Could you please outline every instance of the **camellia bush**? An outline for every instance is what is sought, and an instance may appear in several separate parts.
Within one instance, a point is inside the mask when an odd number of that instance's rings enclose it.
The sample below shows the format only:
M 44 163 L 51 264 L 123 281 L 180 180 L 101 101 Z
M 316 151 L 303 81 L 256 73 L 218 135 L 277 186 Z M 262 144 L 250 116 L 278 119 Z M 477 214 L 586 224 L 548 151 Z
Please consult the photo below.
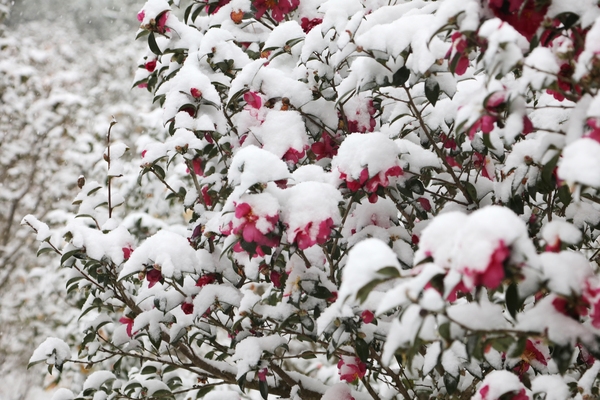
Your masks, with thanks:
M 156 234 L 131 224 L 133 211 L 121 212 L 127 199 L 117 183 L 131 177 L 131 163 L 122 158 L 126 148 L 107 128 L 106 178 L 82 183 L 75 201 L 78 216 L 55 230 L 31 215 L 22 221 L 36 232 L 43 251 L 60 255 L 60 267 L 70 272 L 66 284 L 70 299 L 80 307 L 77 342 L 50 337 L 34 351 L 29 363 L 47 363 L 51 371 L 76 362 L 89 373 L 82 386 L 57 391 L 53 399 L 213 399 L 266 398 L 342 400 L 382 399 L 590 399 L 599 397 L 600 347 L 600 279 L 598 275 L 600 212 L 600 8 L 596 1 L 536 0 L 198 0 L 189 2 L 150 0 L 140 9 L 138 39 L 148 43 L 133 84 L 150 92 L 161 109 L 165 140 L 138 140 L 136 164 L 142 189 L 153 186 L 156 213 L 186 216 L 188 228 L 156 222 Z

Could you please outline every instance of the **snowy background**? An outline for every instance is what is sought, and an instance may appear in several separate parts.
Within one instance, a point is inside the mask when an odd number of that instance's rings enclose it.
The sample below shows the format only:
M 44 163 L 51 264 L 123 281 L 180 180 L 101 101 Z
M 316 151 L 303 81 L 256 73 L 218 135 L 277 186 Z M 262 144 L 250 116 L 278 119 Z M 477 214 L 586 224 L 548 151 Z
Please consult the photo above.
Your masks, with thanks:
M 141 2 L 121 0 L 26 0 L 12 2 L 10 15 L 4 22 L 0 38 L 0 198 L 0 400 L 47 399 L 56 386 L 69 382 L 42 382 L 41 365 L 26 371 L 27 362 L 33 351 L 50 332 L 57 336 L 56 327 L 78 316 L 64 300 L 64 284 L 57 275 L 52 260 L 35 257 L 37 247 L 27 229 L 19 226 L 21 218 L 28 213 L 47 216 L 56 222 L 61 221 L 61 215 L 47 215 L 48 211 L 57 208 L 69 209 L 71 201 L 77 192 L 76 180 L 81 173 L 90 176 L 97 167 L 103 148 L 100 144 L 113 114 L 118 121 L 115 134 L 131 143 L 145 130 L 140 124 L 141 113 L 150 104 L 146 91 L 131 89 L 134 71 L 143 43 L 134 42 L 136 15 Z M 46 393 L 41 388 L 45 385 L 49 387 Z

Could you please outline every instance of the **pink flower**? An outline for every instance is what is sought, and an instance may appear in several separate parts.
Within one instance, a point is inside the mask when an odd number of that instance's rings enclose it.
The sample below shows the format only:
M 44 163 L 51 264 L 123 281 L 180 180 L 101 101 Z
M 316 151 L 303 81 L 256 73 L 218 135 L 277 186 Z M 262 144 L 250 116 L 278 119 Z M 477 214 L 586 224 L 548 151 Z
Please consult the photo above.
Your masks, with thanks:
M 170 31 L 170 29 L 166 26 L 166 22 L 168 18 L 168 12 L 163 12 L 158 18 L 156 25 L 156 28 L 157 32 L 163 34 Z
M 542 5 L 536 5 L 536 1 L 532 0 L 489 0 L 489 5 L 495 16 L 509 24 L 530 41 L 533 37 L 543 21 L 545 17 L 550 2 Z
M 181 304 L 181 308 L 184 313 L 188 315 L 193 313 L 194 307 L 193 303 L 187 302 L 185 302 Z
M 363 121 L 365 118 L 361 117 L 365 114 L 364 106 L 356 110 L 355 114 L 358 119 L 354 120 L 349 117 L 347 118 L 348 128 L 348 132 L 361 132 L 359 133 L 373 132 L 376 126 L 376 121 L 373 116 L 377 112 L 373 104 L 373 100 L 369 99 L 366 103 L 366 113 L 368 113 L 369 119 L 369 124 L 367 127 Z
M 241 241 L 237 243 L 233 248 L 234 252 L 243 252 L 244 248 L 241 244 L 249 244 L 255 246 L 255 254 L 261 256 L 265 256 L 265 250 L 260 247 L 272 248 L 278 246 L 280 241 L 280 237 L 274 233 L 279 219 L 279 215 L 259 215 L 254 212 L 248 203 L 241 203 L 236 205 L 235 214 L 236 219 L 235 224 L 230 223 L 231 233 L 240 236 Z M 226 229 L 221 231 L 224 235 L 230 229 Z M 261 229 L 256 226 L 260 223 Z
M 270 273 L 270 279 L 274 286 L 278 288 L 281 288 L 282 285 L 281 280 L 281 274 L 278 272 L 274 270 L 273 269 Z
M 253 4 L 257 11 L 255 15 L 256 19 L 260 19 L 266 11 L 270 10 L 272 18 L 279 23 L 285 19 L 285 15 L 290 13 L 298 7 L 300 3 L 300 0 L 253 0 Z
M 149 283 L 148 287 L 151 288 L 158 282 L 160 282 L 163 277 L 161 271 L 158 270 L 153 268 L 146 273 L 146 278 Z
M 489 115 L 484 115 L 476 121 L 469 131 L 469 138 L 472 140 L 477 132 L 477 131 L 481 130 L 484 134 L 488 134 L 493 130 L 497 117 Z
M 149 72 L 154 72 L 155 68 L 156 68 L 157 62 L 156 60 L 152 60 L 147 62 L 144 64 L 145 69 Z
M 195 174 L 198 176 L 202 176 L 203 174 L 201 159 L 199 158 L 194 158 L 192 162 L 193 169 Z
M 311 147 L 312 152 L 316 155 L 318 161 L 324 158 L 332 158 L 337 154 L 337 150 L 339 146 L 337 142 L 325 131 L 324 131 L 319 141 L 312 144 Z
M 129 337 L 132 337 L 134 333 L 132 333 L 133 323 L 134 325 L 134 320 L 130 318 L 126 317 L 121 317 L 119 320 L 119 322 L 126 325 L 126 332 Z
M 483 272 L 475 271 L 465 267 L 464 274 L 471 277 L 475 286 L 482 285 L 490 289 L 494 289 L 500 286 L 505 275 L 504 268 L 504 262 L 510 255 L 510 249 L 506 246 L 502 240 L 498 243 L 498 246 L 491 255 L 490 260 L 486 268 Z
M 600 142 L 600 124 L 597 118 L 589 118 L 586 123 L 592 130 L 592 131 L 585 136 L 598 142 Z
M 502 399 L 507 400 L 529 400 L 529 398 L 526 393 L 525 389 L 521 389 L 518 393 L 514 394 L 510 394 L 515 392 L 510 392 L 502 395 Z M 479 391 L 480 394 L 483 400 L 499 400 L 497 399 L 493 399 L 488 397 L 489 389 L 489 385 L 484 385 Z
M 430 212 L 432 209 L 431 205 L 428 199 L 423 197 L 421 197 L 417 199 L 417 200 L 421 206 L 426 212 Z
M 190 91 L 191 94 L 194 99 L 198 99 L 202 97 L 202 93 L 199 89 L 195 88 L 191 88 Z
M 324 220 L 319 223 L 318 230 L 314 236 L 313 221 L 309 222 L 303 229 L 298 229 L 294 232 L 295 234 L 292 242 L 296 244 L 300 250 L 304 250 L 316 244 L 322 244 L 326 242 L 331 233 L 331 229 L 334 224 L 332 219 L 328 218 L 327 220 Z
M 207 14 L 211 15 L 215 13 L 220 10 L 220 8 L 224 6 L 225 5 L 229 4 L 230 0 L 218 0 L 218 2 L 212 2 L 209 0 L 204 0 L 208 7 L 206 9 Z
M 369 171 L 367 167 L 363 169 L 360 174 L 358 180 L 349 177 L 344 173 L 340 171 L 340 178 L 346 181 L 346 185 L 350 191 L 355 192 L 362 188 L 369 194 L 375 194 L 380 187 L 384 188 L 389 186 L 389 177 L 397 177 L 403 175 L 403 169 L 399 166 L 394 166 L 389 168 L 385 171 L 381 171 L 377 174 L 370 178 L 369 177 Z M 373 203 L 377 201 L 377 195 L 373 198 L 369 198 L 369 202 Z
M 145 16 L 145 11 L 144 10 L 140 11 L 137 15 L 137 19 L 140 23 L 141 22 L 144 20 Z
M 364 377 L 366 373 L 366 366 L 359 358 L 352 356 L 341 356 L 340 360 L 337 365 L 339 371 L 340 379 L 351 383 Z
M 305 155 L 305 150 L 299 151 L 295 149 L 291 148 L 283 155 L 282 159 L 285 161 L 291 162 L 295 164 L 299 162 Z
M 467 37 L 460 32 L 454 32 L 451 37 L 452 41 L 452 45 L 446 54 L 445 58 L 450 60 L 450 65 L 454 64 L 455 66 L 453 72 L 459 76 L 464 74 L 469 66 L 469 61 L 467 49 L 468 42 L 467 41 Z
M 131 254 L 133 251 L 132 247 L 129 244 L 127 247 L 123 247 L 122 249 L 124 260 L 128 260 L 130 258 Z
M 374 314 L 369 310 L 364 310 L 361 314 L 361 318 L 365 324 L 369 324 L 373 321 L 374 317 Z
M 246 92 L 243 97 L 247 104 L 251 107 L 257 109 L 261 108 L 262 104 L 262 100 L 260 96 L 257 92 Z
M 320 18 L 314 18 L 309 20 L 308 18 L 304 17 L 301 20 L 301 26 L 304 32 L 307 33 L 311 31 L 315 26 L 317 26 L 322 23 L 322 19 Z
M 267 378 L 268 369 L 266 368 L 262 368 L 264 369 L 259 370 L 257 374 L 259 379 L 259 381 L 265 382 Z
M 213 201 L 212 198 L 208 192 L 209 188 L 210 187 L 206 185 L 202 187 L 201 192 L 204 203 L 207 206 L 205 207 L 210 207 L 213 205 Z
M 210 273 L 200 277 L 197 281 L 195 286 L 199 287 L 203 287 L 216 281 L 216 275 L 211 273 Z

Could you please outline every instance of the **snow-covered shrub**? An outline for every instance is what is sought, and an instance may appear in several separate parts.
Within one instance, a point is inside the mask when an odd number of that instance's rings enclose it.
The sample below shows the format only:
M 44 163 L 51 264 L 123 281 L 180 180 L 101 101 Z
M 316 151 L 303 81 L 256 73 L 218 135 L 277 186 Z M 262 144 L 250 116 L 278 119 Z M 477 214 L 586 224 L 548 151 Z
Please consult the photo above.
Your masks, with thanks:
M 76 199 L 80 216 L 64 228 L 64 242 L 44 232 L 46 227 L 29 216 L 25 219 L 72 273 L 67 290 L 79 298 L 85 337 L 67 358 L 62 343 L 44 344 L 46 360 L 37 352 L 31 361 L 57 365 L 76 360 L 95 371 L 72 398 L 239 398 L 251 392 L 291 399 L 473 398 L 477 399 L 590 398 L 597 396 L 600 349 L 600 281 L 597 274 L 600 213 L 600 153 L 599 70 L 600 8 L 594 1 L 538 0 L 385 0 L 201 0 L 189 2 L 150 0 L 138 11 L 139 37 L 149 45 L 139 61 L 134 84 L 152 93 L 161 110 L 167 138 L 139 143 L 142 188 L 151 180 L 164 184 L 163 208 L 190 217 L 187 230 L 165 224 L 159 232 L 142 240 L 134 236 L 126 214 L 113 213 L 125 199 L 113 185 L 128 176 L 119 146 L 110 142 L 104 157 L 108 165 L 107 182 L 86 182 Z

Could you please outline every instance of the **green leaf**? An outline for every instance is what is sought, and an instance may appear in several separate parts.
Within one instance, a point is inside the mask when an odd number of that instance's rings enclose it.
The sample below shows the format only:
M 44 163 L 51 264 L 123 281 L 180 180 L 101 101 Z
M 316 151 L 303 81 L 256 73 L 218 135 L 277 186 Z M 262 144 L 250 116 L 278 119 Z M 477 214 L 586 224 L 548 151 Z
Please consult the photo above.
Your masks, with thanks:
M 148 366 L 143 367 L 140 373 L 143 375 L 149 374 L 153 374 L 157 372 L 157 368 L 151 365 L 146 365 Z
M 572 196 L 569 189 L 567 185 L 563 185 L 559 187 L 558 192 L 557 190 L 558 197 L 563 204 L 564 206 L 568 206 L 571 202 L 572 200 Z
M 155 35 L 152 31 L 148 36 L 148 44 L 150 49 L 154 54 L 158 55 L 162 55 L 162 53 L 156 41 Z
M 152 397 L 150 398 L 157 399 L 173 399 L 175 398 L 171 392 L 170 390 L 164 389 L 159 389 L 152 393 Z
M 394 86 L 400 86 L 404 85 L 409 78 L 410 76 L 410 70 L 404 66 L 394 73 L 392 82 Z
M 261 395 L 263 399 L 267 400 L 269 391 L 268 383 L 265 381 L 259 381 L 259 390 Z
M 246 379 L 246 374 L 243 374 L 237 381 L 238 385 L 241 391 L 244 392 L 244 390 Z
M 399 278 L 400 274 L 397 268 L 393 266 L 388 266 L 382 268 L 377 271 L 377 273 L 386 277 L 393 278 Z
M 367 298 L 370 292 L 378 285 L 387 280 L 385 279 L 375 279 L 377 280 L 372 280 L 372 281 L 365 285 L 357 292 L 356 297 L 362 305 Z
M 519 357 L 524 353 L 526 346 L 527 341 L 527 337 L 520 337 L 518 341 L 515 344 L 514 348 L 511 350 L 510 357 L 515 358 Z
M 555 345 L 552 353 L 552 358 L 555 362 L 561 375 L 565 373 L 569 366 L 572 356 L 574 350 L 572 346 L 568 344 L 564 346 Z
M 426 97 L 430 102 L 433 106 L 435 106 L 438 100 L 440 93 L 440 87 L 438 82 L 433 77 L 429 77 L 425 82 L 425 93 Z
M 363 363 L 366 363 L 369 357 L 370 350 L 369 349 L 369 344 L 364 340 L 358 337 L 355 341 L 356 354 L 360 359 Z
M 485 146 L 490 149 L 495 150 L 495 148 L 492 143 L 490 138 L 490 134 L 488 133 L 483 133 L 482 135 L 482 139 Z
M 61 265 L 63 264 L 72 257 L 76 254 L 81 253 L 81 251 L 80 249 L 76 249 L 67 252 L 63 254 L 60 261 Z
M 322 286 L 318 285 L 316 285 L 314 290 L 311 294 L 312 296 L 317 298 L 320 299 L 328 299 L 332 297 L 332 293 L 326 288 Z
M 450 323 L 448 322 L 441 324 L 438 329 L 440 336 L 444 339 L 449 342 L 451 341 L 450 332 Z
M 471 200 L 476 201 L 478 200 L 477 191 L 475 187 L 472 183 L 464 181 L 463 183 L 467 192 Z
M 198 399 L 202 398 L 206 395 L 213 390 L 214 386 L 210 385 L 207 385 L 198 390 L 197 394 L 196 395 L 196 399 Z
M 560 153 L 557 153 L 552 159 L 543 166 L 542 171 L 542 182 L 546 185 L 548 190 L 554 190 L 555 184 L 553 177 L 554 168 L 555 169 L 560 157 Z
M 445 373 L 443 378 L 446 389 L 448 394 L 451 395 L 456 392 L 459 380 L 458 377 L 455 377 L 448 373 Z
M 507 289 L 505 297 L 506 306 L 510 314 L 513 318 L 516 318 L 516 313 L 521 308 L 522 302 L 519 297 L 518 292 L 517 285 L 513 282 Z
M 316 355 L 311 351 L 305 351 L 299 355 L 300 358 L 307 359 L 312 359 L 316 358 Z

